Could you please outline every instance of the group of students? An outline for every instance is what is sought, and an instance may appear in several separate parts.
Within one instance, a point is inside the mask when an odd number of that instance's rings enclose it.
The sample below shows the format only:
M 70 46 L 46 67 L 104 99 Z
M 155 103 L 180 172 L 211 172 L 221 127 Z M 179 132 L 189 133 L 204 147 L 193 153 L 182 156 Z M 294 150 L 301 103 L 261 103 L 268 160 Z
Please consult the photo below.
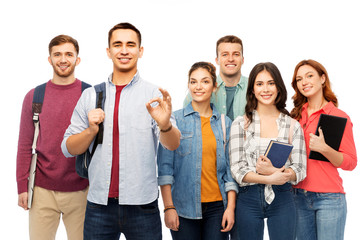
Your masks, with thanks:
M 286 109 L 287 91 L 278 68 L 271 62 L 259 63 L 252 68 L 248 79 L 241 74 L 241 68 L 244 61 L 242 41 L 237 36 L 228 35 L 218 40 L 216 47 L 216 62 L 220 71 L 217 77 L 215 65 L 208 62 L 196 62 L 189 70 L 187 83 L 189 92 L 184 101 L 184 108 L 171 113 L 171 99 L 168 92 L 142 80 L 137 69 L 137 61 L 143 54 L 140 32 L 130 23 L 121 23 L 110 29 L 108 55 L 113 62 L 113 71 L 106 84 L 105 109 L 95 109 L 96 96 L 94 88 L 86 89 L 78 101 L 69 106 L 72 117 L 65 118 L 63 129 L 64 138 L 51 143 L 46 139 L 55 137 L 43 135 L 37 149 L 40 153 L 37 171 L 57 176 L 47 183 L 44 176 L 36 179 L 36 189 L 33 206 L 30 210 L 30 239 L 54 239 L 57 223 L 44 238 L 44 227 L 40 228 L 40 223 L 49 210 L 65 216 L 66 212 L 58 204 L 58 194 L 77 191 L 88 194 L 86 203 L 81 208 L 78 199 L 76 209 L 85 212 L 85 220 L 76 227 L 82 229 L 84 239 L 119 239 L 121 232 L 128 239 L 161 239 L 161 224 L 157 198 L 159 184 L 164 205 L 164 220 L 174 240 L 263 239 L 265 218 L 267 222 L 270 239 L 319 239 L 343 239 L 347 208 L 344 190 L 338 169 L 353 170 L 357 163 L 357 158 L 350 117 L 338 108 L 338 101 L 331 89 L 327 70 L 315 60 L 304 60 L 297 64 L 292 80 L 294 107 L 291 113 Z M 18 162 L 18 181 L 19 205 L 25 208 L 27 167 L 30 161 L 23 159 L 30 156 L 32 131 L 25 134 L 24 127 L 33 128 L 28 118 L 32 89 L 24 101 L 19 139 Z M 314 135 L 321 113 L 348 118 L 339 151 L 334 150 L 325 143 L 323 131 L 319 130 L 319 136 Z M 77 177 L 74 168 L 74 157 L 90 148 L 102 121 L 104 125 L 103 142 L 96 149 L 89 167 L 89 188 L 78 183 L 86 181 Z M 292 144 L 294 149 L 283 168 L 275 168 L 264 153 L 271 139 Z M 54 79 L 68 77 L 71 83 L 63 84 L 63 88 L 77 84 L 79 91 L 80 81 L 74 79 L 74 73 L 66 76 L 64 72 L 69 72 L 68 60 L 63 60 L 64 64 L 53 63 L 54 77 L 47 83 L 54 88 Z M 45 206 L 47 201 L 36 203 L 40 190 L 49 192 L 56 207 Z M 312 150 L 324 155 L 330 162 L 317 161 L 307 157 Z M 82 239 L 70 230 L 74 225 L 67 223 L 63 216 L 69 239 Z M 71 184 L 65 189 L 57 189 L 60 180 Z M 61 151 L 68 158 L 55 156 L 44 157 Z M 75 196 L 68 196 L 68 203 L 75 203 Z M 60 168 L 63 172 L 50 165 L 52 161 Z M 50 64 L 54 50 L 52 45 L 50 52 Z M 51 149 L 44 146 L 58 144 Z M 53 121 L 48 130 L 55 127 Z M 61 42 L 58 47 L 69 43 Z M 31 219 L 37 215 L 39 220 Z

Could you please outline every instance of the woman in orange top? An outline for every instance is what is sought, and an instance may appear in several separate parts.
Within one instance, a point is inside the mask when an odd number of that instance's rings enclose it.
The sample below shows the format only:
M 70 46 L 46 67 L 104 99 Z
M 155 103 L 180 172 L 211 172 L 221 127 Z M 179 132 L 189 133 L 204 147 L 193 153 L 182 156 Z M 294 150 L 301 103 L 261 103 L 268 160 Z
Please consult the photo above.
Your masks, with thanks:
M 175 151 L 170 151 L 159 145 L 157 162 L 158 166 L 158 179 L 165 208 L 164 211 L 165 225 L 171 230 L 173 240 L 225 240 L 229 239 L 228 233 L 234 225 L 235 198 L 238 187 L 231 175 L 229 164 L 229 156 L 228 151 L 231 121 L 227 116 L 222 116 L 210 102 L 212 94 L 216 89 L 216 79 L 215 68 L 211 63 L 203 62 L 196 62 L 189 71 L 188 88 L 193 101 L 184 108 L 177 110 L 174 114 L 178 129 L 182 134 L 179 147 Z
M 303 129 L 307 148 L 307 157 L 312 150 L 320 153 L 328 159 L 328 162 L 311 159 L 307 160 L 307 177 L 301 182 L 295 186 L 294 196 L 297 207 L 297 239 L 308 240 L 343 239 L 347 209 L 344 189 L 342 184 L 342 180 L 339 175 L 338 168 L 345 170 L 353 170 L 356 166 L 357 162 L 357 158 L 352 129 L 352 123 L 348 115 L 337 108 L 338 104 L 337 98 L 331 89 L 328 74 L 325 68 L 319 63 L 313 60 L 304 60 L 296 65 L 293 77 L 292 84 L 295 91 L 293 98 L 295 106 L 290 115 L 299 121 Z M 326 144 L 323 131 L 319 128 L 319 136 L 314 134 L 321 114 L 325 114 L 348 118 L 339 150 L 338 152 Z

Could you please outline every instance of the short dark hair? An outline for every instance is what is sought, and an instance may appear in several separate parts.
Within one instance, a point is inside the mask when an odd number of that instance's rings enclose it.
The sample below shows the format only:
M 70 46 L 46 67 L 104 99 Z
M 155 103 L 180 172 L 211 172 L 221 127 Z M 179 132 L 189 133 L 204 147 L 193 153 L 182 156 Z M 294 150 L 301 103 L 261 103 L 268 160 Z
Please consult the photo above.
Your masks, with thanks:
M 112 35 L 115 30 L 122 29 L 129 29 L 135 31 L 137 35 L 139 43 L 139 46 L 141 46 L 141 34 L 139 30 L 133 25 L 127 22 L 123 22 L 116 25 L 112 28 L 109 30 L 108 37 L 108 44 L 110 47 L 110 42 Z
M 191 75 L 194 71 L 200 68 L 205 69 L 210 74 L 212 78 L 212 82 L 215 87 L 217 77 L 216 76 L 216 69 L 214 65 L 212 63 L 208 62 L 195 62 L 191 67 L 188 74 L 188 84 Z
M 69 43 L 73 44 L 77 53 L 78 56 L 79 52 L 79 46 L 77 40 L 67 35 L 59 35 L 55 37 L 50 41 L 48 48 L 49 48 L 49 54 L 51 54 L 51 51 L 54 46 L 57 46 L 62 44 Z
M 253 110 L 257 109 L 257 100 L 254 94 L 254 86 L 257 75 L 262 71 L 266 71 L 271 74 L 276 86 L 278 92 L 275 101 L 276 108 L 281 112 L 287 115 L 290 115 L 286 109 L 287 91 L 283 80 L 280 72 L 276 65 L 270 62 L 264 62 L 258 64 L 253 67 L 249 76 L 246 97 L 247 102 L 245 108 L 245 113 L 251 123 L 252 121 L 252 116 Z
M 218 48 L 221 43 L 237 43 L 241 45 L 241 49 L 242 55 L 243 57 L 243 47 L 242 40 L 236 36 L 232 35 L 227 35 L 223 37 L 218 40 L 216 46 L 216 54 L 218 58 Z

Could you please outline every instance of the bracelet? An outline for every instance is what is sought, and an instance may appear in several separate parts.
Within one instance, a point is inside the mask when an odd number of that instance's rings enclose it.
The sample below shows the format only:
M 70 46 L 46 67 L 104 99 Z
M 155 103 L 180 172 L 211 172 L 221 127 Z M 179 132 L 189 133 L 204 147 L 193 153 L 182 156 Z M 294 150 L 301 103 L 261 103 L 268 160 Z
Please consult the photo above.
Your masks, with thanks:
M 161 132 L 165 133 L 170 131 L 172 129 L 173 125 L 171 123 L 170 127 L 169 127 L 165 130 L 164 130 L 159 127 L 160 131 Z
M 167 211 L 171 209 L 175 209 L 174 210 L 176 209 L 175 206 L 171 205 L 170 206 L 166 206 L 164 209 L 164 213 Z

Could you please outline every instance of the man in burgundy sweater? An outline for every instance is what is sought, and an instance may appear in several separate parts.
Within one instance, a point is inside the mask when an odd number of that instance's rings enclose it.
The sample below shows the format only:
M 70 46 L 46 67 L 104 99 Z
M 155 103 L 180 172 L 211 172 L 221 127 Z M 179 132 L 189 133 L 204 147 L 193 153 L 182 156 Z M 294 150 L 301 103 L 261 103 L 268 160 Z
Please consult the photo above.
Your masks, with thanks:
M 53 78 L 47 81 L 42 110 L 39 116 L 40 130 L 36 148 L 38 156 L 36 171 L 35 184 L 32 206 L 29 210 L 29 225 L 30 239 L 40 240 L 45 239 L 55 239 L 56 232 L 61 214 L 67 232 L 68 238 L 76 240 L 82 239 L 84 217 L 88 184 L 88 180 L 80 178 L 75 171 L 75 159 L 66 159 L 61 150 L 61 144 L 64 133 L 70 123 L 70 119 L 74 108 L 82 92 L 82 82 L 74 77 L 75 67 L 80 63 L 78 42 L 70 36 L 60 35 L 51 40 L 49 44 L 49 55 L 48 60 L 53 68 Z M 22 110 L 18 146 L 17 165 L 18 205 L 27 211 L 28 191 L 28 179 L 32 153 L 32 146 L 34 131 L 32 104 L 34 88 L 25 95 Z

